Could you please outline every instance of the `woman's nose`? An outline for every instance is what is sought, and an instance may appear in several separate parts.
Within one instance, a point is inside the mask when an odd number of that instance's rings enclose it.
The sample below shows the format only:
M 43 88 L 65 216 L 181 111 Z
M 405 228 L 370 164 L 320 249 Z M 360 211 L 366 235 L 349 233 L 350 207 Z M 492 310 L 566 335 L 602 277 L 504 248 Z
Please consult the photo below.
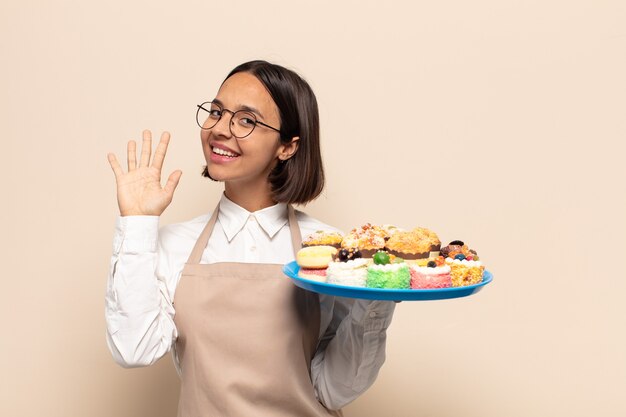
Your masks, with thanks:
M 230 128 L 232 121 L 233 114 L 225 110 L 224 110 L 221 117 L 216 124 L 216 125 L 211 128 L 215 135 L 224 137 L 229 138 L 232 136 L 232 132 Z

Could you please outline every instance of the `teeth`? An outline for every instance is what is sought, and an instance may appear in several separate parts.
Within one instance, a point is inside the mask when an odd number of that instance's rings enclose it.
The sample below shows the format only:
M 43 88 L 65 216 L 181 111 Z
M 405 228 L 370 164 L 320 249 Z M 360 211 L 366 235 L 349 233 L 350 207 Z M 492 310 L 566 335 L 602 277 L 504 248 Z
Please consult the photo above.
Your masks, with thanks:
M 213 152 L 219 155 L 227 156 L 230 157 L 234 157 L 239 156 L 236 154 L 231 152 L 215 147 L 211 150 L 213 150 Z

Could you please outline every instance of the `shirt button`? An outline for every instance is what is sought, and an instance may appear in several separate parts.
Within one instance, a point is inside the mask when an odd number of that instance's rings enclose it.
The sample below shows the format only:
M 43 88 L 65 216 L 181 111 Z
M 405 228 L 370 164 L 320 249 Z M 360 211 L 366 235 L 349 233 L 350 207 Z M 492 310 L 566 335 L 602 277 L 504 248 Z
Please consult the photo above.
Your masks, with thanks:
M 254 215 L 250 215 L 249 220 L 252 222 L 256 222 L 256 217 Z
M 257 246 L 252 246 L 251 248 L 250 246 L 250 251 L 254 252 L 254 250 L 255 252 L 257 248 L 255 247 Z
M 370 318 L 375 318 L 377 315 L 377 313 L 375 312 L 370 312 L 369 315 Z

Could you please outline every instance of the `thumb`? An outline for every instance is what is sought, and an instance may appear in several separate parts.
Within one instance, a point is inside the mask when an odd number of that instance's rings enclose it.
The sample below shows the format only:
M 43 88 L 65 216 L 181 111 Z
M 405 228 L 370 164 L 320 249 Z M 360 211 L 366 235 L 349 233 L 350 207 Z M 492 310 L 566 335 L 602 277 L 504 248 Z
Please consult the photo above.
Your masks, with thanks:
M 172 195 L 176 188 L 182 175 L 182 171 L 178 170 L 177 170 L 172 173 L 169 176 L 164 188 L 167 193 L 171 195 Z

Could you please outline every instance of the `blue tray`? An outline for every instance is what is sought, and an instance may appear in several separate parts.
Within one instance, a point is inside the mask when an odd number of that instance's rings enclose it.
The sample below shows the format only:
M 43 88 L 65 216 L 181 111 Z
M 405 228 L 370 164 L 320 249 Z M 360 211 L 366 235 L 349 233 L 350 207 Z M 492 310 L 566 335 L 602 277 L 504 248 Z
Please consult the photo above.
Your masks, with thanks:
M 487 284 L 493 280 L 493 276 L 489 271 L 485 270 L 483 274 L 483 282 L 474 285 L 462 287 L 454 287 L 439 289 L 379 289 L 337 285 L 323 282 L 320 282 L 298 277 L 299 267 L 295 261 L 293 261 L 283 266 L 283 271 L 292 281 L 297 286 L 306 290 L 323 294 L 354 298 L 377 300 L 406 301 L 415 301 L 449 299 L 463 297 L 471 295 L 479 291 Z

